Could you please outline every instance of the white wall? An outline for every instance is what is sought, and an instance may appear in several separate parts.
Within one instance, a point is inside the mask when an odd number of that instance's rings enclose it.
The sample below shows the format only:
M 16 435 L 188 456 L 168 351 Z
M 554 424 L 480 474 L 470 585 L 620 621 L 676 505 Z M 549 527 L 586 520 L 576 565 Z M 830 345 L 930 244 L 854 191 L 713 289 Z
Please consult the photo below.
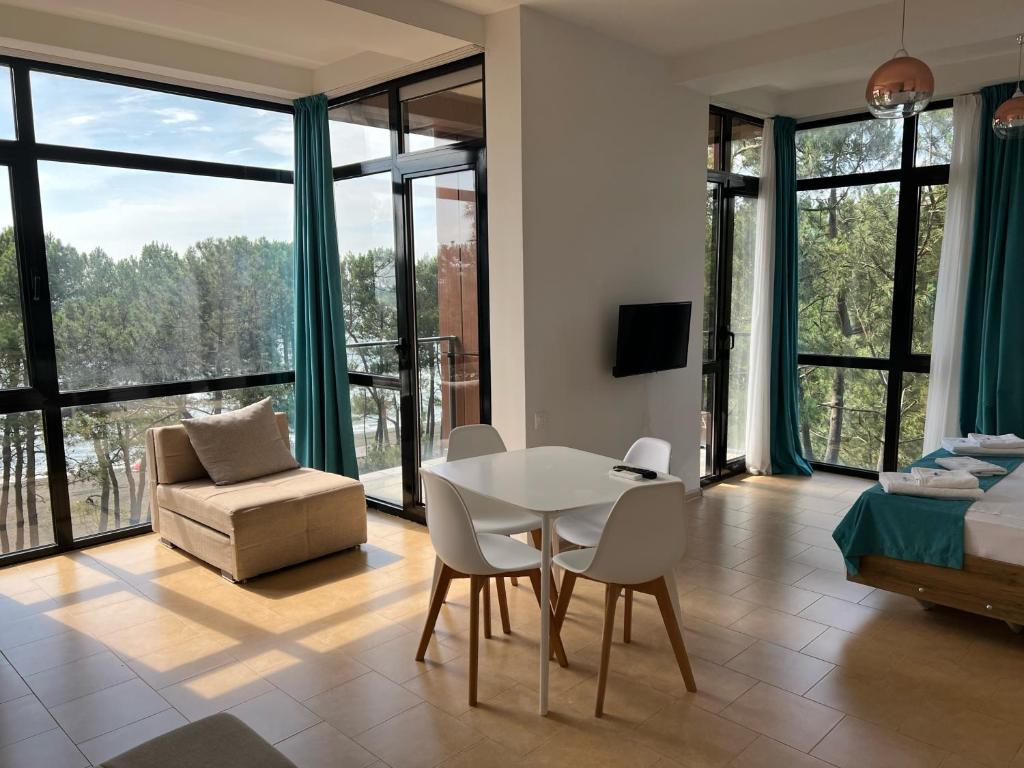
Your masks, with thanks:
M 697 488 L 702 312 L 707 98 L 671 83 L 668 61 L 523 7 L 490 18 L 487 30 L 489 238 L 495 424 L 508 436 L 523 434 L 525 445 L 564 444 L 619 457 L 640 434 L 660 436 L 673 443 L 673 469 L 691 489 Z M 688 300 L 693 302 L 689 368 L 616 380 L 611 375 L 619 303 Z M 517 352 L 521 343 L 525 359 L 525 392 L 503 358 L 507 346 Z M 504 291 L 519 301 L 515 275 L 522 263 L 522 321 L 505 305 Z M 521 232 L 507 221 L 520 210 Z M 518 65 L 519 88 L 508 86 Z M 511 165 L 518 154 L 522 161 L 518 173 Z

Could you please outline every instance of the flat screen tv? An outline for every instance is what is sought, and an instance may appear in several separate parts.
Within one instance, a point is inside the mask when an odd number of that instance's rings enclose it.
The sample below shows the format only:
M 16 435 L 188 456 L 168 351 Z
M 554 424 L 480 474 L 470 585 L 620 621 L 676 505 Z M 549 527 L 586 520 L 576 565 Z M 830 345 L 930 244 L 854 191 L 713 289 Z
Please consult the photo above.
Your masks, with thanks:
M 620 305 L 619 312 L 616 359 L 613 371 L 614 377 L 620 377 L 686 367 L 692 303 L 687 301 L 647 304 Z

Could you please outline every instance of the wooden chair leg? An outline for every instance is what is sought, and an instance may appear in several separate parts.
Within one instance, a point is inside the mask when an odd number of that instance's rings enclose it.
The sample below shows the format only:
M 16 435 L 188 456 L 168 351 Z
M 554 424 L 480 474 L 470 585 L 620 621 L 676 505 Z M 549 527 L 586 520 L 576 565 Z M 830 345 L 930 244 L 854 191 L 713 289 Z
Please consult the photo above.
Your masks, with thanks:
M 490 578 L 484 577 L 482 586 L 483 602 L 482 600 L 483 614 L 484 637 L 489 640 L 492 636 L 491 622 L 492 618 L 491 614 L 490 583 Z
M 498 604 L 503 633 L 507 635 L 511 634 L 511 630 L 508 606 L 507 597 L 504 580 L 504 577 L 496 577 L 495 581 Z
M 417 661 L 423 661 L 430 640 L 440 611 L 452 579 L 452 573 L 451 569 L 442 564 L 431 598 L 427 616 L 415 659 Z
M 572 571 L 565 570 L 561 584 L 561 591 L 557 603 L 552 623 L 552 630 L 555 634 L 559 635 L 565 619 L 570 600 L 573 594 L 574 586 L 578 576 Z
M 475 707 L 477 703 L 479 641 L 480 607 L 480 592 L 485 579 L 478 576 L 471 576 L 470 595 L 470 642 L 469 665 L 469 686 L 468 699 L 469 705 Z
M 623 638 L 623 642 L 627 644 L 631 642 L 631 628 L 632 620 L 633 596 L 633 589 L 628 587 L 624 591 L 624 615 Z
M 550 591 L 551 608 L 554 609 L 557 603 L 558 597 L 558 586 L 552 569 Z M 534 547 L 539 550 L 542 549 L 542 534 L 540 529 L 535 529 L 530 531 L 530 537 Z
M 510 582 L 512 587 L 517 587 L 518 585 L 518 579 L 516 576 L 512 576 L 511 578 L 510 576 Z
M 606 587 L 604 624 L 597 694 L 595 709 L 595 717 L 602 717 L 610 657 L 617 599 L 622 586 L 609 584 Z
M 692 670 L 671 596 L 665 579 L 663 577 L 654 582 L 654 591 L 677 662 L 687 690 L 693 694 L 697 690 Z
M 551 626 L 551 637 L 550 644 L 552 653 L 558 661 L 559 665 L 563 667 L 568 667 L 567 657 L 559 635 L 555 630 L 555 625 L 554 618 L 552 615 Z M 530 578 L 538 605 L 543 610 L 551 610 L 550 606 L 543 606 L 541 603 L 541 575 L 539 569 L 530 573 Z

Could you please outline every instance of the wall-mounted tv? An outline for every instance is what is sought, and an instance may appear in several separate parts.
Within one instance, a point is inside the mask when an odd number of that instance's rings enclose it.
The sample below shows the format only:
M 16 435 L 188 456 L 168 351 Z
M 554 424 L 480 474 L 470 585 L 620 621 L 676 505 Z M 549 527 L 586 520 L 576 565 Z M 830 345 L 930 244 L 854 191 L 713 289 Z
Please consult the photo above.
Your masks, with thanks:
M 613 371 L 614 377 L 620 377 L 686 367 L 692 303 L 687 301 L 646 304 L 620 305 L 619 312 L 616 359 Z

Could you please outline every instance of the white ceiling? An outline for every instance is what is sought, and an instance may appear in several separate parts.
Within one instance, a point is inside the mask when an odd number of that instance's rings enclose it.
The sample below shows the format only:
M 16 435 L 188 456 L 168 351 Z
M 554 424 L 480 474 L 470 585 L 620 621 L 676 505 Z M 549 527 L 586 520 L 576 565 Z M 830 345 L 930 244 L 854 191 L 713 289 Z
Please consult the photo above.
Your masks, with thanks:
M 528 6 L 664 57 L 677 82 L 709 94 L 714 102 L 757 113 L 782 112 L 799 116 L 845 111 L 862 104 L 862 85 L 872 70 L 898 47 L 899 0 L 0 0 L 0 48 L 91 61 L 110 67 L 130 67 L 144 61 L 145 71 L 287 98 L 319 90 L 348 90 L 435 61 L 464 54 L 468 46 L 484 44 L 484 16 L 519 5 Z M 950 95 L 1011 78 L 1015 67 L 1015 32 L 1024 31 L 1024 0 L 908 0 L 907 48 L 934 67 L 939 95 Z

